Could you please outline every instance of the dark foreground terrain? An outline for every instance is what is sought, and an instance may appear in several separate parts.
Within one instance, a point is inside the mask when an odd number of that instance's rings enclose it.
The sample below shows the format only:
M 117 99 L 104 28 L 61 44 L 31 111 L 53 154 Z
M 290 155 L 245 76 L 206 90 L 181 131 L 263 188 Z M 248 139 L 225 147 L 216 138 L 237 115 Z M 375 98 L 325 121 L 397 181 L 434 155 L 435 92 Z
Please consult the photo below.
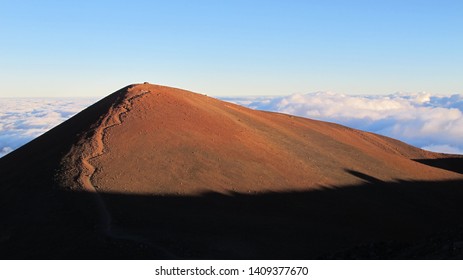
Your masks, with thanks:
M 461 181 L 433 182 L 405 182 L 385 183 L 370 178 L 362 185 L 303 192 L 273 193 L 254 195 L 235 194 L 227 195 L 210 193 L 193 197 L 128 195 L 124 194 L 102 194 L 112 214 L 114 236 L 108 235 L 99 229 L 98 210 L 93 199 L 96 194 L 58 191 L 51 191 L 45 194 L 29 192 L 2 202 L 2 227 L 0 239 L 0 254 L 2 258 L 13 259 L 112 258 L 223 259 L 311 259 L 315 258 L 368 259 L 442 259 L 463 257 L 463 238 L 461 226 L 463 190 Z

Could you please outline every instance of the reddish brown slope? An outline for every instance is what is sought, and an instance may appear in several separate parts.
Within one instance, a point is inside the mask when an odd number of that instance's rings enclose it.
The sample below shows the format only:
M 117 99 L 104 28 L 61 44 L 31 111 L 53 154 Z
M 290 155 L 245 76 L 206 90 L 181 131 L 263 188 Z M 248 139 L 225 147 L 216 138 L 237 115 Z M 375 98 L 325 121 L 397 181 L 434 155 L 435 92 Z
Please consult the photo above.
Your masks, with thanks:
M 252 110 L 195 93 L 156 85 L 143 84 L 131 87 L 127 92 L 120 92 L 120 102 L 111 107 L 103 116 L 92 137 L 82 139 L 72 149 L 63 162 L 69 175 L 66 180 L 78 178 L 79 186 L 91 191 L 90 183 L 103 192 L 167 194 L 196 194 L 207 191 L 222 192 L 241 192 L 246 193 L 311 189 L 323 186 L 339 186 L 359 183 L 363 180 L 350 171 L 359 172 L 383 181 L 404 180 L 444 180 L 462 178 L 459 174 L 421 164 L 410 159 L 422 159 L 437 158 L 443 156 L 412 147 L 395 140 L 333 124 L 280 114 Z

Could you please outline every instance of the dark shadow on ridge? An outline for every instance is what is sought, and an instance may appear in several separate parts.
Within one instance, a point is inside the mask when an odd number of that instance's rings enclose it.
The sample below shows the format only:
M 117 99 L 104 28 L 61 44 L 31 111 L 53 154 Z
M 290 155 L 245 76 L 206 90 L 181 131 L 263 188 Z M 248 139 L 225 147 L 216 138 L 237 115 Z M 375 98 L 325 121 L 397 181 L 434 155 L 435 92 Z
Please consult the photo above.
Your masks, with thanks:
M 414 161 L 427 165 L 434 167 L 440 168 L 446 170 L 456 172 L 462 174 L 463 174 L 463 156 L 461 157 L 446 158 L 436 159 L 414 159 Z
M 23 188 L 20 192 L 2 185 L 0 200 L 0 257 L 6 259 L 163 259 L 167 258 L 190 259 L 317 259 L 321 258 L 360 259 L 434 259 L 463 258 L 463 232 L 461 228 L 461 218 L 463 214 L 463 181 L 430 182 L 410 181 L 371 183 L 371 179 L 366 184 L 301 192 L 269 193 L 251 195 L 234 193 L 227 195 L 208 193 L 198 196 L 151 196 L 120 194 L 101 194 L 110 210 L 113 220 L 113 236 L 104 235 L 99 228 L 93 194 L 51 190 L 47 192 L 33 188 Z
M 367 182 L 373 184 L 381 184 L 384 182 L 376 178 L 366 174 L 354 170 L 346 169 L 345 171 L 350 174 Z

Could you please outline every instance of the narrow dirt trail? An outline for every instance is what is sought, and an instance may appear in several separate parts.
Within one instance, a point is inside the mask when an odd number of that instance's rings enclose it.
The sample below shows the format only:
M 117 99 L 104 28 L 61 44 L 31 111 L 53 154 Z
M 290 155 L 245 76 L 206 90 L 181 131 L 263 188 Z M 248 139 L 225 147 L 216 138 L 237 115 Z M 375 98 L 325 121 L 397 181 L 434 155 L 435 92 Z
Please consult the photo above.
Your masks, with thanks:
M 122 124 L 121 116 L 130 110 L 132 100 L 140 97 L 149 92 L 141 92 L 141 93 L 129 99 L 126 99 L 120 104 L 115 107 L 110 108 L 110 110 L 95 130 L 94 134 L 90 141 L 92 150 L 90 154 L 81 158 L 81 171 L 77 180 L 83 189 L 97 195 L 95 201 L 99 210 L 99 224 L 100 230 L 104 232 L 107 235 L 111 235 L 111 216 L 107 209 L 105 202 L 98 193 L 97 189 L 93 184 L 91 180 L 97 169 L 89 162 L 92 160 L 102 156 L 105 152 L 104 138 L 108 129 Z
M 89 140 L 92 150 L 90 154 L 82 157 L 80 161 L 81 170 L 78 176 L 77 181 L 84 190 L 89 192 L 95 194 L 94 198 L 96 206 L 98 207 L 99 219 L 98 229 L 105 235 L 110 238 L 114 239 L 132 241 L 145 244 L 162 253 L 169 258 L 176 258 L 176 256 L 165 249 L 159 246 L 127 233 L 120 229 L 115 230 L 112 222 L 112 218 L 104 200 L 99 193 L 96 186 L 92 182 L 92 178 L 96 171 L 96 167 L 92 165 L 91 161 L 103 155 L 107 152 L 104 141 L 107 131 L 111 128 L 116 126 L 123 125 L 122 116 L 131 110 L 133 105 L 133 101 L 151 92 L 150 91 L 144 90 L 128 98 L 126 97 L 117 105 L 111 108 L 94 131 L 93 137 Z

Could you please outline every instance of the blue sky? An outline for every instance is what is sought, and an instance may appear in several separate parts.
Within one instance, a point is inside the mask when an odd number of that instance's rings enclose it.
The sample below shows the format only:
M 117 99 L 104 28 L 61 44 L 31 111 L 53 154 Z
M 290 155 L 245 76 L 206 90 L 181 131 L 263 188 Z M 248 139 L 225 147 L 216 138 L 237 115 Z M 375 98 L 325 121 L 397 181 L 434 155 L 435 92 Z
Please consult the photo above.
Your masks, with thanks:
M 331 91 L 349 94 L 385 94 L 399 91 L 414 92 L 424 91 L 441 94 L 463 93 L 463 1 L 218 1 L 44 1 L 0 1 L 0 97 L 33 97 L 104 96 L 127 84 L 146 81 L 183 88 L 216 96 L 251 95 L 279 95 L 320 91 Z

